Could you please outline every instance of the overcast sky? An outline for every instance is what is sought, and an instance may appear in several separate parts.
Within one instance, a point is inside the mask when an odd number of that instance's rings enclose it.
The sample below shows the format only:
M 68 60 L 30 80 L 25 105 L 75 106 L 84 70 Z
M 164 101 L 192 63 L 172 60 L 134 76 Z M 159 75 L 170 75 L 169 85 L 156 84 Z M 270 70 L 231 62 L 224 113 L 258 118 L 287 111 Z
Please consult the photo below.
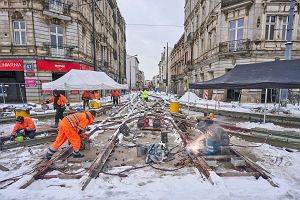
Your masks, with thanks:
M 146 79 L 152 79 L 153 76 L 158 74 L 158 64 L 160 60 L 160 56 L 164 46 L 169 42 L 169 46 L 173 47 L 180 37 L 183 32 L 183 27 L 154 27 L 136 26 L 132 26 L 129 24 L 144 24 L 183 25 L 184 21 L 184 0 L 117 0 L 121 12 L 127 24 L 127 30 L 126 34 L 127 40 L 127 53 L 131 55 L 137 54 L 140 62 L 140 69 L 145 72 Z

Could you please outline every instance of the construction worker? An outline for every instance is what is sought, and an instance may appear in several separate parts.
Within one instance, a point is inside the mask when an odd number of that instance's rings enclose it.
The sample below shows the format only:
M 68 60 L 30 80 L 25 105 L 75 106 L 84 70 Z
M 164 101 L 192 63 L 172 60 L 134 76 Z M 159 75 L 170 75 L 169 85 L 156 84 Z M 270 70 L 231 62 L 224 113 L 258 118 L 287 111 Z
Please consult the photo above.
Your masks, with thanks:
M 83 106 L 83 110 L 85 110 L 86 106 L 90 105 L 89 104 L 89 100 L 91 100 L 91 96 L 92 96 L 90 91 L 84 91 L 82 94 Z
M 16 124 L 15 124 L 14 128 L 11 133 L 11 141 L 14 141 L 16 137 L 22 136 L 24 137 L 28 137 L 31 139 L 33 139 L 35 137 L 36 127 L 32 119 L 29 117 L 18 116 L 16 120 Z
M 67 99 L 64 95 L 60 94 L 58 90 L 54 90 L 53 92 L 53 96 L 48 100 L 45 102 L 46 104 L 53 103 L 54 109 L 56 110 L 55 119 L 55 125 L 51 127 L 56 128 L 58 127 L 59 120 L 62 120 L 64 116 L 63 115 L 64 112 L 66 108 L 65 105 L 69 106 L 68 100 Z
M 141 93 L 142 102 L 143 101 L 148 101 L 148 93 L 146 89 L 144 89 Z
M 118 90 L 112 90 L 111 95 L 111 100 L 113 100 L 113 105 L 118 105 L 120 96 L 120 94 Z
M 100 100 L 100 96 L 99 91 L 95 90 L 93 91 L 92 91 L 91 95 L 91 99 L 95 99 Z
M 68 140 L 71 144 L 73 148 L 73 153 L 72 153 L 74 158 L 80 158 L 85 156 L 79 153 L 81 144 L 81 140 L 84 140 L 89 141 L 89 136 L 85 134 L 85 129 L 86 131 L 87 126 L 93 123 L 96 116 L 96 111 L 94 110 L 90 110 L 90 111 L 78 113 L 73 114 L 69 115 L 63 119 L 59 126 L 59 131 L 55 141 L 48 149 L 46 156 L 47 159 L 51 159 L 53 155 L 66 140 Z
M 204 113 L 204 115 L 205 119 L 203 120 L 198 119 L 197 129 L 201 130 L 202 132 L 206 132 L 209 126 L 213 125 L 215 124 L 214 117 L 215 119 L 214 114 L 215 113 L 208 113 L 210 114 Z

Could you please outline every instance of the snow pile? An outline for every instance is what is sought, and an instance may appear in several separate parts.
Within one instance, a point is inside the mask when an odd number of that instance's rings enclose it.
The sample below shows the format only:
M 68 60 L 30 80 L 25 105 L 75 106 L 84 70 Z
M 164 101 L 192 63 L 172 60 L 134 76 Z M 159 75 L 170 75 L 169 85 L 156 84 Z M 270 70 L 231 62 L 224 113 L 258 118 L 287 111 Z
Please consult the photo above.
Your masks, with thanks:
M 187 103 L 189 102 L 193 103 L 197 103 L 201 101 L 201 100 L 195 93 L 191 92 L 187 92 L 178 100 L 181 102 Z
M 290 131 L 299 132 L 300 134 L 300 129 L 294 128 L 286 128 L 281 126 L 275 125 L 272 123 L 265 123 L 265 124 L 250 122 L 240 122 L 242 123 L 237 123 L 236 126 L 243 128 L 250 129 L 259 128 L 271 130 L 280 131 Z

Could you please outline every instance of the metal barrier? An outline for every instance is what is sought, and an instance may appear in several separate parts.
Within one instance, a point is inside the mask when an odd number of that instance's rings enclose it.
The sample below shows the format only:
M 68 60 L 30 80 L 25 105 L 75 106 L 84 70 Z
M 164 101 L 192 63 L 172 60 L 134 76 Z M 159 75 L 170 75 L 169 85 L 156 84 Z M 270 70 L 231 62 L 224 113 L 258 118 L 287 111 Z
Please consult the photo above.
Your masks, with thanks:
M 23 83 L 0 83 L 0 103 L 4 103 L 4 104 L 9 102 L 10 103 L 25 103 L 26 101 L 26 93 L 25 84 Z

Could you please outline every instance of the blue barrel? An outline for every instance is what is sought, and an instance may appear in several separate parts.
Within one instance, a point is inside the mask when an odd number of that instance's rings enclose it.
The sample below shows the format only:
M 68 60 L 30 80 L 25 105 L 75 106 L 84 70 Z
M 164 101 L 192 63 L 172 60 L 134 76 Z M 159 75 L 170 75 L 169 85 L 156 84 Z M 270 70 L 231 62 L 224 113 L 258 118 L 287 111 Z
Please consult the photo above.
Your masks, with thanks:
M 206 142 L 206 146 L 208 155 L 212 155 L 216 154 L 218 150 L 218 146 L 216 141 L 217 140 L 213 139 L 208 138 Z

